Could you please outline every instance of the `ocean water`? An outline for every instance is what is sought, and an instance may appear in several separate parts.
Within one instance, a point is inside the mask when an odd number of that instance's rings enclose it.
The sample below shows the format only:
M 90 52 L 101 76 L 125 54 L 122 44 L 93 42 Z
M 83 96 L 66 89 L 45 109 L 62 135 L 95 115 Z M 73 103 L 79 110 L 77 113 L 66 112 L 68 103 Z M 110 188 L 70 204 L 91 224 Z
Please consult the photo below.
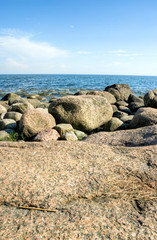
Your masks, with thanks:
M 8 93 L 13 92 L 18 94 L 21 96 L 25 97 L 30 94 L 39 94 L 44 97 L 48 100 L 53 97 L 57 97 L 65 95 L 71 95 L 79 91 L 84 90 L 104 90 L 106 86 L 111 85 L 117 83 L 122 84 L 120 83 L 125 83 L 129 85 L 132 91 L 136 95 L 143 95 L 147 92 L 156 88 L 157 88 L 157 76 L 133 76 L 111 75 L 75 75 L 43 74 L 44 75 L 38 74 L 17 74 L 10 75 L 12 74 L 6 74 L 8 75 L 2 74 L 4 75 L 0 75 L 0 95 L 1 97 Z

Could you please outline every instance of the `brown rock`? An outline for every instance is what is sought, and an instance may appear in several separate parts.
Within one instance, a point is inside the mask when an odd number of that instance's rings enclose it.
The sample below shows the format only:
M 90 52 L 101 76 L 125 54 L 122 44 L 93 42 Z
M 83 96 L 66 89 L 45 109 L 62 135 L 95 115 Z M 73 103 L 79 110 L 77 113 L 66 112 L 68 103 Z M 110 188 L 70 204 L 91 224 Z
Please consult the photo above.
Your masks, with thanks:
M 136 148 L 101 146 L 84 142 L 66 142 L 59 141 L 48 143 L 10 143 L 0 142 L 0 151 L 3 158 L 1 165 L 1 209 L 0 213 L 1 221 L 1 230 L 0 235 L 2 239 L 87 239 L 156 239 L 157 235 L 156 231 L 157 193 L 157 180 L 156 176 L 157 168 L 157 146 L 151 146 Z
M 137 146 L 156 145 L 157 145 L 157 125 L 152 125 L 154 126 L 148 126 L 136 129 L 126 130 L 121 130 L 114 132 L 101 132 L 93 134 L 87 137 L 84 141 L 90 143 L 95 143 L 101 145 L 123 146 L 130 146 L 132 147 Z
M 54 129 L 50 129 L 48 130 L 44 130 L 38 133 L 33 139 L 33 141 L 41 141 L 39 142 L 44 141 L 54 141 L 58 140 L 58 139 L 60 136 L 58 132 Z
M 44 130 L 47 130 L 54 127 L 56 125 L 55 120 L 46 110 L 42 109 L 32 109 L 28 110 L 23 114 L 19 124 L 19 128 L 20 132 L 22 132 L 25 136 L 29 138 L 34 136 L 38 133 Z

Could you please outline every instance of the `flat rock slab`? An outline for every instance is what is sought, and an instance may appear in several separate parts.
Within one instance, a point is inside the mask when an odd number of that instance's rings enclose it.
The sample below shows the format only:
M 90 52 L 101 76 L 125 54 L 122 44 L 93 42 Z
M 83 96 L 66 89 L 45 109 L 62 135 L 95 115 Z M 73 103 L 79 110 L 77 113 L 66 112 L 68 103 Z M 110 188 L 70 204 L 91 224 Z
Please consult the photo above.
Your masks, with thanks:
M 85 142 L 98 144 L 101 145 L 120 146 L 126 146 L 131 147 L 140 146 L 157 145 L 157 123 L 156 125 L 148 126 L 136 129 L 127 130 L 123 130 L 112 132 L 101 132 L 90 135 L 84 140 Z
M 101 146 L 84 142 L 75 142 L 71 143 L 63 141 L 57 142 L 41 143 L 9 142 L 0 142 L 0 156 L 1 164 L 0 168 L 1 178 L 1 213 L 2 225 L 0 235 L 2 239 L 31 239 L 35 240 L 42 239 L 151 239 L 157 239 L 157 218 L 156 214 L 157 208 L 157 145 L 136 148 Z M 34 210 L 33 208 L 47 209 L 52 211 Z M 19 207 L 27 207 L 32 209 L 24 209 Z

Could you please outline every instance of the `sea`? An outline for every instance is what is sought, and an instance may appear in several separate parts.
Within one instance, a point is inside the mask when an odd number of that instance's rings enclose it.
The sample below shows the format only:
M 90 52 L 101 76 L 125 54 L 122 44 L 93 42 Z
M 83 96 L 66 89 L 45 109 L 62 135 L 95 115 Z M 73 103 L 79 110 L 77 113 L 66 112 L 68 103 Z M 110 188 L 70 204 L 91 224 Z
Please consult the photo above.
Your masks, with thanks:
M 105 75 L 96 75 L 62 74 L 4 74 L 0 74 L 0 99 L 7 93 L 13 92 L 23 97 L 27 97 L 29 95 L 34 94 L 38 94 L 43 97 L 48 101 L 49 100 L 54 97 L 58 97 L 68 95 L 72 95 L 79 91 L 103 90 L 108 86 L 116 83 L 120 84 L 124 83 L 129 85 L 133 93 L 138 96 L 143 95 L 149 91 L 157 88 L 157 76 L 143 76 Z

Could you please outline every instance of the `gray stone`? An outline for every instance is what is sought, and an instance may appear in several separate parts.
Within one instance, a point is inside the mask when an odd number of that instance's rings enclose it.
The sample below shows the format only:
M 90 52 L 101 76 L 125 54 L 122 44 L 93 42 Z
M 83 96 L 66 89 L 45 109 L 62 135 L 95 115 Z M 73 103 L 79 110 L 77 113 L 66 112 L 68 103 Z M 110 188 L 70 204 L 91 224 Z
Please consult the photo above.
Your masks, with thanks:
M 8 112 L 4 115 L 4 119 L 12 119 L 16 121 L 16 122 L 20 121 L 20 120 L 22 116 L 22 114 L 18 112 Z
M 67 132 L 65 133 L 61 136 L 62 140 L 71 141 L 77 141 L 78 139 L 74 132 L 72 130 L 71 132 Z
M 75 129 L 74 132 L 78 139 L 79 140 L 81 140 L 85 138 L 86 136 L 87 138 L 87 134 L 81 131 Z
M 7 110 L 4 106 L 0 104 L 0 114 L 8 112 L 7 111 Z
M 126 106 L 127 108 L 128 104 L 126 101 L 120 100 L 116 102 L 116 105 L 119 106 Z
M 118 108 L 119 110 L 128 114 L 132 114 L 131 110 L 127 107 L 125 106 L 119 106 Z
M 114 95 L 118 102 L 118 100 L 123 100 L 128 101 L 128 99 L 131 93 L 132 93 L 130 88 L 129 85 L 125 84 L 115 84 L 113 85 L 107 86 L 105 89 L 105 91 L 107 91 Z
M 128 114 L 124 112 L 120 111 L 117 111 L 113 113 L 113 117 L 119 118 L 120 119 L 125 116 L 128 116 Z
M 34 107 L 29 103 L 17 103 L 13 104 L 9 107 L 8 112 L 12 112 L 10 111 L 17 112 L 22 113 L 22 114 L 26 112 L 27 110 L 34 109 Z
M 148 107 L 149 108 L 142 108 L 138 109 L 138 110 L 134 116 L 134 117 L 130 123 L 129 127 L 131 128 L 135 128 L 157 124 L 157 109 L 152 108 Z
M 155 90 L 150 91 L 144 95 L 144 102 L 145 106 L 150 107 L 157 108 L 157 89 L 153 89 Z
M 85 95 L 81 95 L 83 96 L 68 96 L 56 99 L 50 105 L 48 110 L 55 118 L 58 124 L 59 123 L 67 123 L 71 124 L 74 128 L 83 131 L 91 131 L 95 129 L 109 121 L 112 117 L 113 112 L 112 108 L 110 104 L 105 97 L 97 96 Z
M 108 123 L 103 126 L 105 127 L 103 127 L 105 131 L 114 131 L 120 129 L 124 126 L 124 124 L 119 118 L 113 117 Z
M 115 104 L 116 102 L 116 98 L 110 93 L 106 91 L 90 91 L 85 94 L 87 95 L 94 95 L 101 96 L 106 98 L 110 104 Z
M 62 124 L 58 124 L 54 127 L 58 132 L 61 136 L 67 132 L 69 132 L 74 131 L 74 130 L 71 124 L 67 124 L 61 123 Z
M 0 120 L 0 130 L 9 129 L 16 129 L 17 128 L 16 121 L 12 119 L 2 119 L 4 120 Z

